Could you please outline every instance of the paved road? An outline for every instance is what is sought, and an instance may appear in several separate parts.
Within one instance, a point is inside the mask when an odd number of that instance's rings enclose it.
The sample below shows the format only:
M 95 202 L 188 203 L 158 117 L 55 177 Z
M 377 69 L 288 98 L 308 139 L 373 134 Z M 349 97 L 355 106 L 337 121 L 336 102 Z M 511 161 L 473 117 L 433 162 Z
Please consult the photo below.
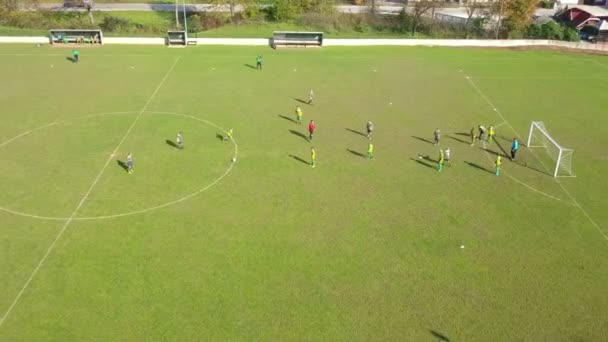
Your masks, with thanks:
M 176 10 L 174 4 L 153 4 L 131 3 L 99 3 L 94 6 L 93 11 L 168 11 L 172 12 Z M 230 7 L 226 5 L 198 4 L 186 4 L 186 12 L 230 12 Z M 385 1 L 383 5 L 377 6 L 377 12 L 380 14 L 398 14 L 405 6 L 396 2 Z M 363 13 L 371 11 L 369 6 L 341 5 L 335 7 L 339 12 L 346 13 Z M 80 8 L 65 8 L 59 4 L 40 4 L 40 8 L 56 11 L 83 11 L 86 9 Z M 443 13 L 457 15 L 466 15 L 466 7 L 450 7 L 448 8 L 437 9 Z M 537 9 L 536 14 L 541 16 L 544 15 L 552 15 L 555 11 L 551 9 Z M 243 10 L 243 6 L 237 5 L 234 11 L 239 12 Z M 182 11 L 183 7 L 180 5 L 178 10 Z M 260 5 L 264 7 L 269 5 Z M 411 8 L 405 7 L 409 10 Z
M 131 3 L 97 3 L 92 10 L 96 11 L 168 11 L 172 12 L 175 11 L 175 4 L 153 4 Z M 229 12 L 231 8 L 227 5 L 197 4 L 186 4 L 186 12 Z M 343 6 L 336 6 L 337 10 L 344 13 L 363 13 L 369 11 L 369 6 L 342 5 Z M 403 6 L 396 3 L 388 5 L 377 6 L 378 13 L 396 14 L 400 12 Z M 40 8 L 57 11 L 84 11 L 84 8 L 66 8 L 58 4 L 47 4 L 40 4 Z M 239 12 L 243 10 L 243 6 L 237 4 L 234 11 Z M 182 12 L 183 6 L 179 4 L 178 9 Z M 261 7 L 266 7 L 270 5 L 261 5 Z

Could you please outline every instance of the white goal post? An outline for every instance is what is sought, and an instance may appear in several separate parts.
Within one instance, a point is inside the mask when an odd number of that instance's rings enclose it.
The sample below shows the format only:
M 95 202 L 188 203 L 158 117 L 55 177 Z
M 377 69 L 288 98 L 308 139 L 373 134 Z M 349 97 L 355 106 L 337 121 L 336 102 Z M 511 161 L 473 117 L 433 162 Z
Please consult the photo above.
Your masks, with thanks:
M 574 175 L 572 171 L 572 159 L 574 151 L 575 150 L 562 147 L 555 139 L 550 136 L 543 122 L 537 121 L 533 121 L 530 126 L 527 142 L 527 147 L 532 148 L 544 148 L 547 153 L 555 163 L 555 167 L 553 171 L 553 177 L 573 177 Z

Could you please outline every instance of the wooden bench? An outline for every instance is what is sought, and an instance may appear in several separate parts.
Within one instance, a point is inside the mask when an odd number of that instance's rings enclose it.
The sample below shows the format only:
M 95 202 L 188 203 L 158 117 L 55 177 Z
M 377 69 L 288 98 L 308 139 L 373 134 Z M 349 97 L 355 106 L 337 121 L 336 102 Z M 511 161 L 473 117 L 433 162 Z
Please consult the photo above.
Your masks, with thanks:
M 321 47 L 323 40 L 323 32 L 305 32 L 283 31 L 275 31 L 273 34 L 272 43 L 273 48 L 284 47 Z

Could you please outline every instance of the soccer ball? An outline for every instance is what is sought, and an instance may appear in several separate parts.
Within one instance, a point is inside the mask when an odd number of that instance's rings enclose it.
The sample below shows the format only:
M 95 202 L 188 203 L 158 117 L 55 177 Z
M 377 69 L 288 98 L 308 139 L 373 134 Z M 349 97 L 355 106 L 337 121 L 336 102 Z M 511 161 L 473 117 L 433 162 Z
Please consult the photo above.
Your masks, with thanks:
M 233 157 L 231 160 L 233 163 L 236 161 L 236 158 Z

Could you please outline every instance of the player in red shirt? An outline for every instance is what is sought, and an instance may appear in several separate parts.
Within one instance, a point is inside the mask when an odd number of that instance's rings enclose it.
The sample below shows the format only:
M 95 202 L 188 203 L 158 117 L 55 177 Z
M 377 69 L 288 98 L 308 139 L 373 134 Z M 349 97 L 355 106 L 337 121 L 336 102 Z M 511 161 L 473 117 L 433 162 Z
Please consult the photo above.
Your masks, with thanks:
M 309 131 L 309 140 L 312 141 L 313 136 L 315 129 L 315 125 L 314 120 L 311 120 L 308 127 Z

